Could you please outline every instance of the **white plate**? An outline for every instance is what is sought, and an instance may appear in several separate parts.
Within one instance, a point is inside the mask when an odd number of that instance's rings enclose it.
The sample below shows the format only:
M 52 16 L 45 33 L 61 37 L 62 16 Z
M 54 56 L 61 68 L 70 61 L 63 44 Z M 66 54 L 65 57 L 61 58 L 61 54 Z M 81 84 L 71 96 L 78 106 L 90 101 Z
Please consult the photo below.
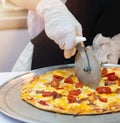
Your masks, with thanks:
M 0 87 L 0 111 L 5 114 L 13 118 L 24 122 L 35 123 L 88 123 L 86 122 L 93 123 L 120 123 L 120 113 L 116 113 L 100 115 L 79 116 L 66 115 L 54 113 L 46 111 L 40 110 L 28 104 L 20 99 L 20 90 L 24 82 L 28 81 L 33 78 L 33 76 L 41 74 L 50 70 L 64 68 L 69 67 L 73 67 L 73 65 L 62 65 L 58 66 L 49 67 L 38 69 L 27 74 L 18 76 L 18 77 L 12 79 L 7 82 Z

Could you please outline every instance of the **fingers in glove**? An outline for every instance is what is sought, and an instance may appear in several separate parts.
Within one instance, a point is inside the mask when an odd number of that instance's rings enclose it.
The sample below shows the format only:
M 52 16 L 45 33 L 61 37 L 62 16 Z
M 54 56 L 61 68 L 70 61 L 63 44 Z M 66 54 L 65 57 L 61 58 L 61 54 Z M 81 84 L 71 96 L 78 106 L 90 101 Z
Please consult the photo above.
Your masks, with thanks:
M 67 59 L 71 58 L 74 54 L 75 56 L 76 48 L 71 49 L 73 50 L 64 50 L 64 57 Z

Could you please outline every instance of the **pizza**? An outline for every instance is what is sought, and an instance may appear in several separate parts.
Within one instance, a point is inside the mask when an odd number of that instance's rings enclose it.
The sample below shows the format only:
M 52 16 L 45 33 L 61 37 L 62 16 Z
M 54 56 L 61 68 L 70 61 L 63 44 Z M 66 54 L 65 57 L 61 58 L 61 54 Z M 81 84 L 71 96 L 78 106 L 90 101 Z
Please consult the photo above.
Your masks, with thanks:
M 93 89 L 89 87 L 84 85 L 83 82 L 79 81 L 75 75 L 74 68 L 65 68 L 63 69 L 53 70 L 38 76 L 35 76 L 31 81 L 23 83 L 21 90 L 21 99 L 28 103 L 29 104 L 39 109 L 43 110 L 48 111 L 65 114 L 80 115 L 100 114 L 111 113 L 120 111 L 120 68 L 101 68 L 102 76 L 99 86 L 97 88 Z

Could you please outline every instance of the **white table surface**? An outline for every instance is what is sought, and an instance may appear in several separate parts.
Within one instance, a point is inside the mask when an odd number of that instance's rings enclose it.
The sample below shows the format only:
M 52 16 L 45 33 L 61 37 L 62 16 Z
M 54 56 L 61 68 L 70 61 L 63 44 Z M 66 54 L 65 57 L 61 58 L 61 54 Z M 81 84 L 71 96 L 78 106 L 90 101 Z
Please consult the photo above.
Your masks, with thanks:
M 0 85 L 1 85 L 14 77 L 23 73 L 18 72 L 3 72 L 5 73 L 0 73 Z M 23 122 L 19 121 L 7 116 L 4 114 L 0 112 L 0 122 L 3 123 L 21 123 Z

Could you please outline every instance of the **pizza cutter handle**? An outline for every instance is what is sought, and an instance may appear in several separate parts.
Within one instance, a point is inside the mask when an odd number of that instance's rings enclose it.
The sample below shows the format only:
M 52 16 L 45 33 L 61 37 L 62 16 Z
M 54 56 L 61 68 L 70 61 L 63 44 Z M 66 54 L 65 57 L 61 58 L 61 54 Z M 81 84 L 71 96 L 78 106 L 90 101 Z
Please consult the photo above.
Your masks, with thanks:
M 77 36 L 76 39 L 76 46 L 77 50 L 79 50 L 79 46 L 81 47 L 85 47 L 84 42 L 85 40 L 86 42 L 86 38 L 84 37 Z M 81 45 L 79 45 L 79 44 L 80 44 Z
M 90 74 L 91 73 L 91 69 L 89 57 L 85 47 L 84 41 L 86 41 L 86 38 L 85 37 L 81 37 L 77 36 L 76 39 L 76 47 L 78 51 L 83 51 L 82 50 L 85 52 L 86 58 L 88 65 L 84 67 L 83 71 L 84 69 L 84 72 L 86 72 Z M 81 53 L 82 53 L 83 52 L 81 52 Z

